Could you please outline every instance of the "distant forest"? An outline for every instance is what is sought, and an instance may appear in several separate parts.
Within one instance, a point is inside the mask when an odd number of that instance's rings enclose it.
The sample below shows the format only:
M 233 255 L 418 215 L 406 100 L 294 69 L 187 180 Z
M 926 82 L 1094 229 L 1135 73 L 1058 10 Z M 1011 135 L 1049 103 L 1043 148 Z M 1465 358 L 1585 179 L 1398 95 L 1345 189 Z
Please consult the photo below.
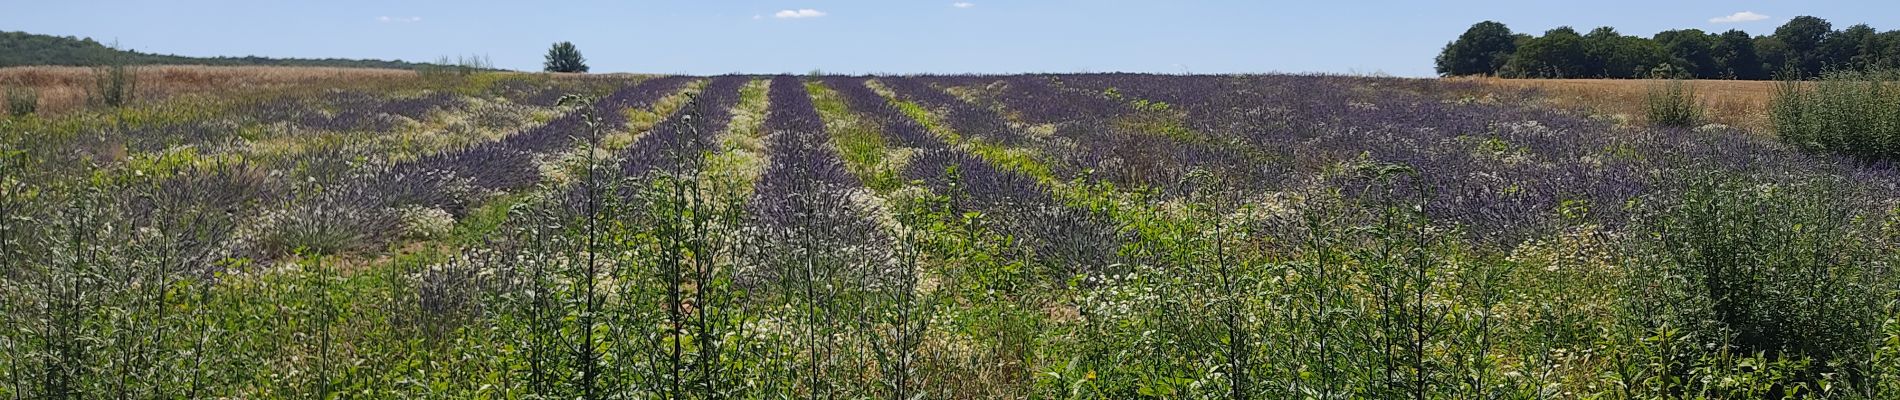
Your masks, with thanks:
M 1810 16 L 1800 16 L 1775 29 L 1771 35 L 1754 36 L 1737 29 L 1716 34 L 1694 29 L 1668 30 L 1647 38 L 1620 34 L 1613 27 L 1599 27 L 1584 35 L 1567 26 L 1548 30 L 1542 36 L 1514 33 L 1502 23 L 1491 21 L 1478 22 L 1444 48 L 1436 60 L 1436 72 L 1443 76 L 1487 75 L 1511 78 L 1637 78 L 1662 76 L 1683 78 L 1765 80 L 1780 77 L 1811 78 L 1829 71 L 1858 71 L 1900 69 L 1900 30 L 1881 31 L 1862 23 L 1836 31 L 1827 20 Z
M 433 64 L 396 61 L 344 59 L 318 59 L 247 57 L 192 57 L 146 53 L 116 49 L 89 38 L 65 37 L 18 32 L 0 32 L 0 67 L 43 65 L 74 66 L 98 65 L 114 62 L 137 65 L 171 64 L 176 65 L 247 66 L 299 66 L 416 69 Z

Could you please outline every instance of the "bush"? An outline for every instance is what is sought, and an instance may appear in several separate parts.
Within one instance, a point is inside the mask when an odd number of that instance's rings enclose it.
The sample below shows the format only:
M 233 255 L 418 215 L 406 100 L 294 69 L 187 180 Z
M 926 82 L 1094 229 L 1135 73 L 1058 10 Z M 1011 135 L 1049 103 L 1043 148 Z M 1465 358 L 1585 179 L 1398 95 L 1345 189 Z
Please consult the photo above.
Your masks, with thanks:
M 1893 90 L 1897 74 L 1884 72 L 1830 72 L 1815 82 L 1784 81 L 1777 87 L 1770 109 L 1772 123 L 1777 134 L 1784 142 L 1803 148 L 1849 155 L 1865 160 L 1892 160 L 1900 157 L 1900 91 Z
M 439 57 L 434 63 L 423 65 L 417 68 L 418 75 L 426 79 L 464 78 L 477 73 L 494 69 L 493 63 L 487 56 L 477 55 L 452 57 L 446 56 Z
M 1831 376 L 1853 380 L 1866 350 L 1875 343 L 1883 299 L 1880 249 L 1866 238 L 1877 237 L 1876 228 L 1857 222 L 1864 221 L 1852 194 L 1833 181 L 1770 182 L 1709 175 L 1694 177 L 1680 198 L 1657 210 L 1649 230 L 1655 247 L 1643 252 L 1657 268 L 1642 269 L 1658 275 L 1637 277 L 1636 282 L 1663 283 L 1662 290 L 1650 293 L 1645 301 L 1666 316 L 1647 327 L 1658 335 L 1682 328 L 1686 339 L 1667 351 L 1680 352 L 1677 360 L 1695 360 L 1673 368 L 1704 370 L 1724 368 L 1721 360 L 1730 355 L 1761 355 L 1772 361 L 1784 361 L 1808 367 L 1782 378 L 1776 387 L 1789 387 Z
M 17 116 L 21 116 L 30 115 L 36 112 L 38 105 L 38 95 L 37 91 L 31 88 L 23 87 L 14 87 L 6 89 L 6 103 L 8 115 Z
M 1699 100 L 1692 87 L 1680 80 L 1670 80 L 1663 83 L 1652 84 L 1646 99 L 1646 116 L 1651 123 L 1659 126 L 1680 127 L 1692 127 L 1698 124 L 1702 117 Z

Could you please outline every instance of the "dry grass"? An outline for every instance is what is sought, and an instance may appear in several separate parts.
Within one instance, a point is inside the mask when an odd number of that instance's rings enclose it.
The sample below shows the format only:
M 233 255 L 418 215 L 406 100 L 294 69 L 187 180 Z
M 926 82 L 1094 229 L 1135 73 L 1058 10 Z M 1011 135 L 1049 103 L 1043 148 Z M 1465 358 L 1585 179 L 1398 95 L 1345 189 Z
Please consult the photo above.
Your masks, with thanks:
M 387 69 L 311 67 L 233 66 L 143 66 L 138 69 L 138 97 L 142 99 L 160 99 L 186 94 L 215 94 L 301 87 L 333 87 L 370 84 L 384 84 L 413 80 L 418 76 L 414 71 Z M 88 89 L 96 79 L 93 70 L 86 67 L 31 66 L 0 68 L 0 86 L 26 86 L 37 90 L 40 97 L 40 112 L 48 114 L 65 113 L 85 107 Z
M 1577 110 L 1592 114 L 1609 116 L 1636 123 L 1644 122 L 1646 94 L 1657 81 L 1652 80 L 1602 79 L 1511 79 L 1489 78 L 1450 78 L 1479 82 L 1483 87 L 1505 91 L 1534 89 L 1542 93 L 1539 97 L 1555 106 Z M 1775 81 L 1693 80 L 1688 81 L 1704 104 L 1707 118 L 1714 122 L 1743 128 L 1755 132 L 1768 132 L 1769 124 L 1767 113 L 1770 98 L 1776 85 Z

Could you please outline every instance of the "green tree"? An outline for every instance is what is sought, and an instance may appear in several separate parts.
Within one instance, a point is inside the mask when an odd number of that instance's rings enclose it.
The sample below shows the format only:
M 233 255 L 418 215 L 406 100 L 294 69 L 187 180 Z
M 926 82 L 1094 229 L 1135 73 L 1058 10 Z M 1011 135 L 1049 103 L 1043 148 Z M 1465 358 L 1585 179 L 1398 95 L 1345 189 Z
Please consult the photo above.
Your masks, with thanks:
M 1719 78 L 1723 76 L 1720 66 L 1715 59 L 1715 45 L 1718 38 L 1695 28 L 1660 32 L 1654 35 L 1652 40 L 1658 44 L 1673 58 L 1672 62 L 1684 69 L 1696 78 L 1703 79 Z
M 1772 36 L 1781 46 L 1778 56 L 1782 69 L 1795 69 L 1801 76 L 1808 77 L 1818 76 L 1825 68 L 1829 58 L 1821 45 L 1833 32 L 1831 23 L 1823 19 L 1810 16 L 1799 16 L 1777 28 Z
M 1495 75 L 1503 68 L 1517 48 L 1517 37 L 1504 24 L 1493 21 L 1483 21 L 1472 26 L 1455 40 L 1446 45 L 1436 60 L 1436 72 L 1442 76 L 1482 75 Z
M 1763 70 L 1766 75 L 1775 76 L 1790 72 L 1795 68 L 1789 65 L 1788 49 L 1786 45 L 1777 38 L 1772 36 L 1758 36 L 1753 39 L 1754 46 L 1761 61 Z
M 564 41 L 554 44 L 548 51 L 544 65 L 544 70 L 548 72 L 571 73 L 584 73 L 589 71 L 589 67 L 585 63 L 585 59 L 572 43 Z
M 1876 61 L 1875 67 L 1881 69 L 1900 69 L 1900 30 L 1892 30 L 1878 34 L 1876 39 L 1879 44 L 1881 57 Z
M 1745 79 L 1749 80 L 1768 79 L 1769 75 L 1763 67 L 1763 61 L 1757 52 L 1755 39 L 1745 32 L 1738 30 L 1729 30 L 1717 36 L 1713 44 L 1712 53 L 1712 58 L 1716 65 L 1718 77 L 1732 79 Z
M 1582 68 L 1585 76 L 1604 78 L 1632 78 L 1649 76 L 1649 71 L 1670 62 L 1666 52 L 1654 42 L 1646 39 L 1621 35 L 1613 27 L 1598 27 L 1582 38 L 1585 55 L 1585 60 Z
M 1582 38 L 1575 30 L 1569 27 L 1559 27 L 1545 32 L 1543 36 L 1527 40 L 1513 56 L 1507 65 L 1505 75 L 1516 77 L 1559 78 L 1566 77 L 1578 77 L 1583 75 L 1583 66 L 1585 55 Z
M 1832 33 L 1823 39 L 1821 47 L 1825 58 L 1824 64 L 1830 68 L 1858 70 L 1865 70 L 1877 64 L 1882 50 L 1879 42 L 1878 31 L 1866 24 L 1858 24 L 1841 31 Z

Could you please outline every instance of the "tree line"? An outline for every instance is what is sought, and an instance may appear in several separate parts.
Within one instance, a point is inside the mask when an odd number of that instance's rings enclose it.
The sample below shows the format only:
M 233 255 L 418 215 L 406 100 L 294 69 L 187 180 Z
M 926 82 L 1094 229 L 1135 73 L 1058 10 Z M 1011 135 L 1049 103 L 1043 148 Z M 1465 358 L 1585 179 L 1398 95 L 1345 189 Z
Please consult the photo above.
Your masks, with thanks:
M 1479 22 L 1445 46 L 1436 59 L 1436 72 L 1442 76 L 1486 75 L 1513 78 L 1632 78 L 1662 76 L 1682 78 L 1764 80 L 1780 77 L 1813 78 L 1827 71 L 1892 69 L 1900 66 L 1900 30 L 1878 31 L 1867 24 L 1858 24 L 1836 31 L 1830 22 L 1814 16 L 1800 16 L 1775 29 L 1771 35 L 1755 36 L 1737 29 L 1714 34 L 1697 29 L 1681 29 L 1659 32 L 1647 38 L 1623 34 L 1606 25 L 1582 34 L 1568 26 L 1551 29 L 1538 36 L 1512 32 L 1506 25 L 1493 21 Z
M 268 58 L 255 56 L 235 57 L 192 57 L 145 53 L 132 50 L 124 50 L 98 42 L 91 38 L 66 37 L 19 32 L 0 31 L 0 67 L 49 65 L 64 66 L 137 65 L 273 66 L 302 66 L 407 69 L 425 72 L 495 70 L 492 64 L 483 56 L 438 59 L 435 63 L 352 59 L 333 59 Z M 583 73 L 590 71 L 584 58 L 571 42 L 554 43 L 547 54 L 543 69 L 548 72 Z
M 319 59 L 273 58 L 252 56 L 238 57 L 192 57 L 145 53 L 114 48 L 89 38 L 66 37 L 18 32 L 0 32 L 0 67 L 44 65 L 85 66 L 112 64 L 147 65 L 271 66 L 299 66 L 414 69 L 428 67 L 432 64 L 414 62 L 349 59 Z

